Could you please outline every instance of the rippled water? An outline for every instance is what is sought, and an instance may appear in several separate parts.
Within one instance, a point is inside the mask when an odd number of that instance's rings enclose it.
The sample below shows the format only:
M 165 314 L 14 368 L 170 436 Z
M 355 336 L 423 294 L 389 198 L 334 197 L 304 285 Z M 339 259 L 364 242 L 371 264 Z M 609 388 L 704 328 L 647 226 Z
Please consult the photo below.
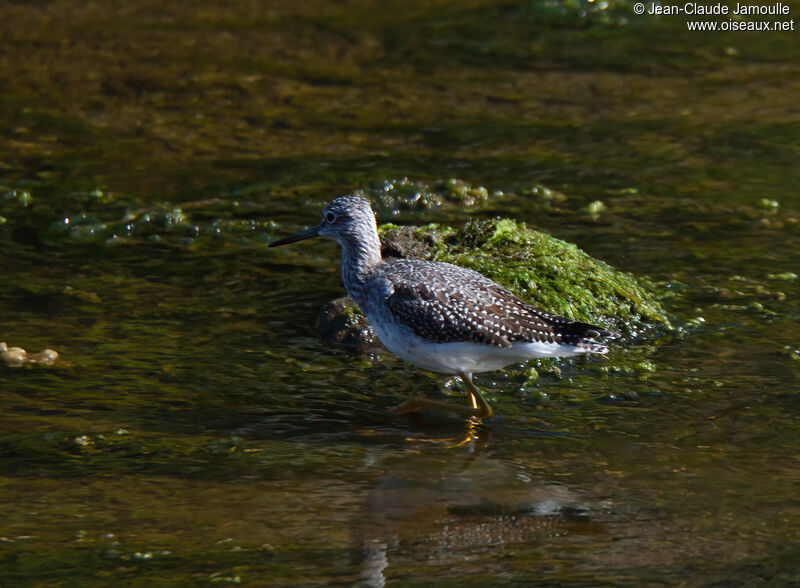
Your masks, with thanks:
M 50 347 L 60 354 L 55 365 L 0 366 L 0 585 L 67 585 L 240 583 L 246 585 L 595 585 L 599 584 L 784 585 L 800 582 L 798 534 L 800 467 L 798 212 L 798 72 L 795 34 L 688 34 L 677 19 L 633 18 L 626 4 L 498 3 L 310 4 L 205 3 L 202 9 L 174 5 L 36 2 L 4 6 L 0 127 L 7 140 L 0 147 L 0 340 L 34 353 Z M 325 200 L 359 188 L 372 191 L 382 221 L 462 223 L 471 216 L 510 216 L 577 244 L 597 258 L 668 287 L 676 332 L 632 341 L 603 359 L 570 359 L 529 386 L 511 373 L 477 376 L 498 415 L 477 429 L 457 420 L 397 419 L 387 410 L 411 394 L 461 396 L 458 386 L 389 358 L 354 356 L 324 346 L 313 324 L 321 306 L 341 294 L 336 245 L 322 241 L 269 251 L 265 242 L 316 221 Z M 462 208 L 402 190 L 378 199 L 380 186 L 403 184 L 403 176 L 423 187 L 451 178 L 486 188 L 486 203 Z M 632 357 L 644 359 L 647 369 L 609 369 Z

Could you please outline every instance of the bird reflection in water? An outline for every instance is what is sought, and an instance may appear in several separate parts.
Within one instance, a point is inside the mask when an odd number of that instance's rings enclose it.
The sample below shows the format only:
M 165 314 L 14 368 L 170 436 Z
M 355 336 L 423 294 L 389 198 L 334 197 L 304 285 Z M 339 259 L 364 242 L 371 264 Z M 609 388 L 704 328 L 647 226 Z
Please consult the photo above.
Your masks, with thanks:
M 545 540 L 569 526 L 571 532 L 586 532 L 597 525 L 585 500 L 565 485 L 548 480 L 517 462 L 493 458 L 490 446 L 491 433 L 485 427 L 471 426 L 457 444 L 452 438 L 407 439 L 408 447 L 400 453 L 376 448 L 367 452 L 368 466 L 384 470 L 368 495 L 365 512 L 359 514 L 354 530 L 359 579 L 361 586 L 381 587 L 391 575 L 391 563 L 404 578 L 420 567 L 459 565 L 465 572 L 480 571 L 482 556 L 501 554 L 512 547 Z

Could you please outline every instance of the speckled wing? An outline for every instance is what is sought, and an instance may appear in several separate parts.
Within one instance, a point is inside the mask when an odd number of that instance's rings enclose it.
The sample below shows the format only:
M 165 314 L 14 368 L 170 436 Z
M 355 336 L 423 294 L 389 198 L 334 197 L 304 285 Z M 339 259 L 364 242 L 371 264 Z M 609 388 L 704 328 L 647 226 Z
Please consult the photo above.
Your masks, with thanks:
M 397 321 L 408 326 L 419 336 L 436 343 L 468 341 L 501 347 L 510 347 L 516 342 L 562 343 L 584 346 L 591 350 L 594 343 L 587 340 L 593 337 L 613 335 L 600 328 L 543 312 L 517 297 L 503 287 L 474 271 L 449 264 L 407 260 L 394 260 L 389 275 L 394 291 L 387 297 L 386 304 Z

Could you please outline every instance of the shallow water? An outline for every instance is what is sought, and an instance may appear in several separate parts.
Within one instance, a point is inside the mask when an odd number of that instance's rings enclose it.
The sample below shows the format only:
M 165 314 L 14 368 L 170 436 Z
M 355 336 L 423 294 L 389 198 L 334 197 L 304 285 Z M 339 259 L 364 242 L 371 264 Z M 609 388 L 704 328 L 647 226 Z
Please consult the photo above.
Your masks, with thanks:
M 581 14 L 579 4 L 433 3 L 373 4 L 205 3 L 203 9 L 155 4 L 36 2 L 4 5 L 0 126 L 7 140 L 0 145 L 0 340 L 33 352 L 52 347 L 61 355 L 55 366 L 0 367 L 0 585 L 181 585 L 219 582 L 252 585 L 495 585 L 790 584 L 800 582 L 800 513 L 799 280 L 798 70 L 796 33 L 686 34 L 680 18 L 635 18 L 625 3 Z M 325 347 L 313 326 L 319 307 L 341 293 L 336 245 L 320 241 L 269 251 L 264 243 L 314 221 L 331 196 L 405 177 L 424 183 L 454 177 L 489 189 L 488 205 L 472 208 L 402 205 L 388 196 L 377 208 L 382 221 L 461 223 L 471 215 L 512 217 L 579 245 L 597 258 L 666 286 L 677 331 L 631 341 L 602 358 L 570 360 L 529 386 L 512 373 L 477 376 L 498 416 L 477 429 L 454 420 L 397 419 L 387 411 L 411 393 L 462 398 L 458 386 L 385 357 L 356 357 Z M 543 199 L 538 185 L 560 192 L 565 200 Z M 644 369 L 610 369 L 634 357 Z M 595 215 L 584 209 L 598 199 L 606 206 Z

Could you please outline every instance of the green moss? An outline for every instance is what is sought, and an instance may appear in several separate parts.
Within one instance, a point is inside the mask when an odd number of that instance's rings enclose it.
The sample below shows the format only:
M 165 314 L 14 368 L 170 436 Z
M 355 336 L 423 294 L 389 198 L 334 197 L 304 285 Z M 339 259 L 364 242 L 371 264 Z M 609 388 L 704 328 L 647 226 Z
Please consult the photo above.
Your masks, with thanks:
M 356 318 L 362 314 L 358 311 L 358 307 L 354 305 L 346 306 L 343 311 L 345 315 L 348 319 L 352 319 Z
M 623 332 L 635 332 L 649 326 L 659 325 L 668 329 L 672 327 L 652 285 L 590 256 L 575 245 L 534 230 L 508 218 L 470 222 L 461 229 L 434 224 L 417 229 L 416 234 L 432 243 L 428 258 L 471 268 L 495 280 L 538 307 L 574 320 L 597 322 Z

